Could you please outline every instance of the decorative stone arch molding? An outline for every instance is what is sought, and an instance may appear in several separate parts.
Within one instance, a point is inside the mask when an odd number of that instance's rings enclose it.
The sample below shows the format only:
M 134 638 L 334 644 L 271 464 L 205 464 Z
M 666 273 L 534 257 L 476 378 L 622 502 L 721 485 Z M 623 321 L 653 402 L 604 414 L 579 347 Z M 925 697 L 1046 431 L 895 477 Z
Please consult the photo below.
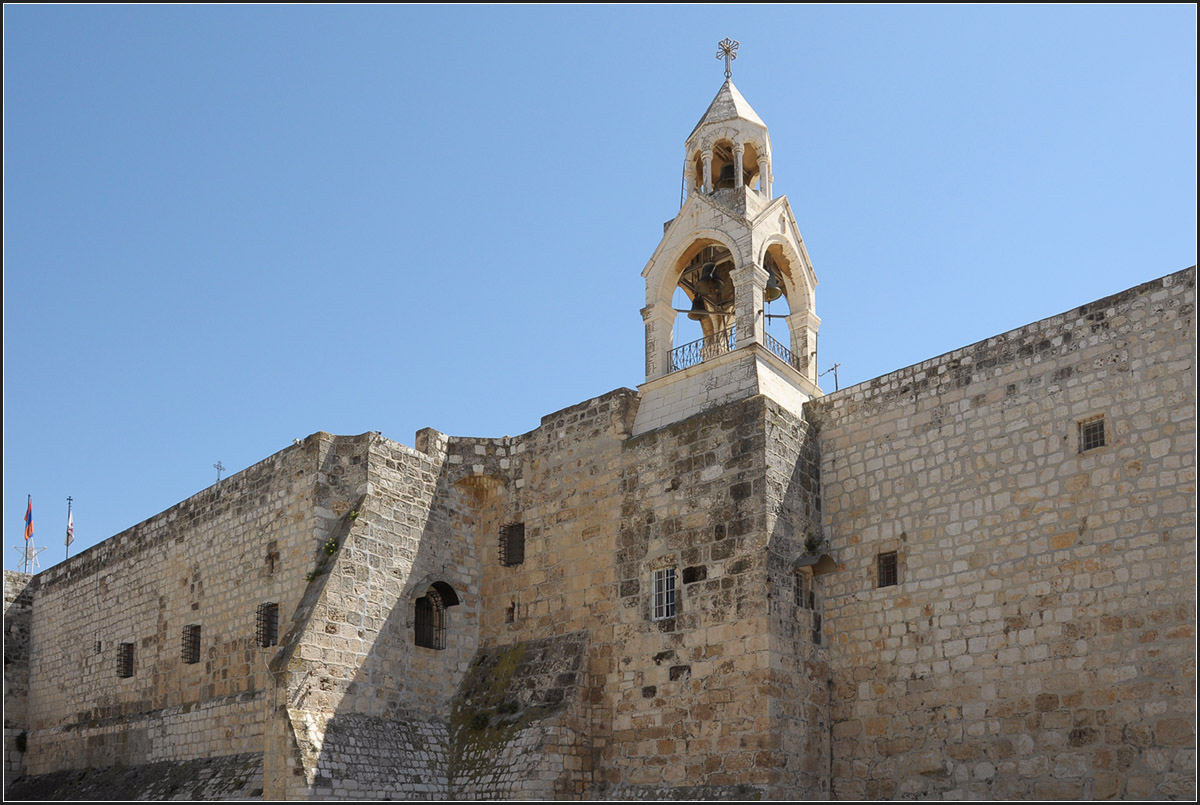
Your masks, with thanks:
M 815 289 L 812 280 L 812 270 L 807 260 L 796 247 L 794 241 L 785 234 L 775 233 L 766 236 L 755 248 L 756 263 L 765 266 L 768 252 L 772 246 L 780 246 L 787 265 L 782 267 L 780 279 L 784 286 L 784 292 L 788 300 L 789 308 L 794 312 L 800 309 L 810 311 L 815 309 Z
M 708 228 L 692 230 L 686 239 L 676 244 L 665 254 L 659 256 L 646 279 L 646 303 L 648 307 L 660 302 L 670 305 L 684 268 L 694 255 L 707 245 L 719 245 L 728 250 L 732 256 L 735 264 L 739 266 L 745 262 L 746 257 L 734 238 L 722 230 Z
M 790 235 L 786 221 L 783 225 L 784 232 L 767 235 L 756 246 L 755 252 L 759 265 L 766 265 L 767 254 L 777 245 L 786 265 L 780 265 L 779 278 L 788 302 L 787 324 L 790 342 L 787 346 L 796 360 L 795 366 L 800 373 L 815 384 L 817 383 L 817 336 L 820 320 L 815 311 L 815 276 L 810 262 L 804 249 Z
M 671 370 L 671 354 L 674 347 L 674 326 L 676 314 L 673 304 L 673 297 L 684 269 L 693 256 L 706 246 L 716 245 L 728 250 L 735 266 L 742 266 L 746 258 L 744 246 L 727 232 L 714 228 L 703 227 L 689 230 L 668 240 L 646 269 L 646 306 L 642 311 L 645 327 L 645 339 L 646 379 L 650 380 L 668 374 Z

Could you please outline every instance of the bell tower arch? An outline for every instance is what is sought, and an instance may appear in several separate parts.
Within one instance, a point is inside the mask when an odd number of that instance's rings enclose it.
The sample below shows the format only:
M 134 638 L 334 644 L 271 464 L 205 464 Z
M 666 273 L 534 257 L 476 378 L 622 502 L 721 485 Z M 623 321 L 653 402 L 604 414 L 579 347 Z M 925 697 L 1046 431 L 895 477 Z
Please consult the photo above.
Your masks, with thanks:
M 817 385 L 815 289 L 816 277 L 786 196 L 773 196 L 772 155 L 768 129 L 726 74 L 726 80 L 684 143 L 685 200 L 677 216 L 664 227 L 664 236 L 645 267 L 646 305 L 642 311 L 645 329 L 646 373 L 634 434 L 645 432 L 683 419 L 712 406 L 760 393 L 794 409 L 821 393 Z M 695 323 L 687 340 L 675 338 L 679 321 Z

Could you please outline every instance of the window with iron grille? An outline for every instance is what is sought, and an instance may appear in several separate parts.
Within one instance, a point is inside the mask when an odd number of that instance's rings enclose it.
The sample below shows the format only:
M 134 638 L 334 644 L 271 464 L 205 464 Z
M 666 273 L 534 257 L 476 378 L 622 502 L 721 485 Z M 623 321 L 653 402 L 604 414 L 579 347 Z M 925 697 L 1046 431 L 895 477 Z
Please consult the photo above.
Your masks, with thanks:
M 201 625 L 188 625 L 183 627 L 181 639 L 181 656 L 184 663 L 191 664 L 197 663 L 200 659 Z
M 513 566 L 523 564 L 525 556 L 525 527 L 523 523 L 516 522 L 503 525 L 500 530 L 499 547 L 500 561 L 503 566 Z
M 814 609 L 812 613 L 812 629 L 811 640 L 814 645 L 820 645 L 822 642 L 822 616 L 820 611 Z
M 668 568 L 654 571 L 652 578 L 652 620 L 661 620 L 674 617 L 676 613 L 676 589 L 675 568 Z
M 878 587 L 894 586 L 898 584 L 898 557 L 897 552 L 880 553 L 877 557 L 877 567 Z
M 256 642 L 261 647 L 270 647 L 278 644 L 278 604 L 273 602 L 259 604 L 256 614 Z
M 128 678 L 134 676 L 134 653 L 135 645 L 132 643 L 121 643 L 118 648 L 117 661 L 117 673 L 120 678 Z
M 421 647 L 439 650 L 444 649 L 446 645 L 445 630 L 445 607 L 440 595 L 431 588 L 426 595 L 416 600 L 414 612 L 415 644 Z
M 814 596 L 812 585 L 811 577 L 804 573 L 797 573 L 795 577 L 795 605 L 801 609 L 814 609 Z
M 1105 425 L 1103 416 L 1086 420 L 1078 423 L 1079 433 L 1079 452 L 1083 452 L 1100 447 L 1105 446 Z

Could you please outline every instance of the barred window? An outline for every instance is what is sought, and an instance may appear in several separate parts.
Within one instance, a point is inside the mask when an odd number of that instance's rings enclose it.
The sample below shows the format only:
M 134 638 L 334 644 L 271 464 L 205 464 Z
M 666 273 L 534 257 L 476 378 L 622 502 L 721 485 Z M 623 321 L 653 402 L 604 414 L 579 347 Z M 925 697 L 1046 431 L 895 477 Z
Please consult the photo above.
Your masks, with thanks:
M 181 639 L 181 656 L 184 663 L 191 664 L 198 663 L 200 659 L 201 631 L 201 625 L 188 625 L 183 627 Z
M 797 573 L 795 577 L 795 605 L 800 608 L 805 609 L 814 609 L 814 595 L 811 577 L 804 573 Z
M 821 645 L 822 641 L 822 616 L 820 611 L 815 609 L 812 613 L 812 629 L 811 640 L 814 645 Z
M 674 617 L 676 613 L 676 590 L 675 567 L 654 571 L 652 578 L 652 620 L 661 620 Z
M 880 553 L 877 557 L 877 586 L 881 588 L 889 586 L 894 586 L 898 584 L 898 557 L 897 552 L 892 552 Z
M 414 641 L 417 646 L 438 650 L 445 649 L 447 644 L 447 608 L 459 604 L 459 598 L 451 586 L 442 580 L 432 584 L 425 594 L 414 602 Z
M 259 605 L 256 614 L 256 642 L 262 648 L 278 645 L 278 603 L 268 602 Z
M 117 673 L 120 678 L 128 678 L 134 676 L 134 653 L 135 645 L 132 643 L 122 643 L 118 645 L 117 662 Z
M 1099 416 L 1078 423 L 1079 433 L 1079 452 L 1083 452 L 1106 445 L 1104 416 Z
M 513 566 L 523 564 L 525 556 L 525 527 L 523 523 L 516 522 L 503 525 L 500 530 L 499 545 L 500 563 L 505 566 Z

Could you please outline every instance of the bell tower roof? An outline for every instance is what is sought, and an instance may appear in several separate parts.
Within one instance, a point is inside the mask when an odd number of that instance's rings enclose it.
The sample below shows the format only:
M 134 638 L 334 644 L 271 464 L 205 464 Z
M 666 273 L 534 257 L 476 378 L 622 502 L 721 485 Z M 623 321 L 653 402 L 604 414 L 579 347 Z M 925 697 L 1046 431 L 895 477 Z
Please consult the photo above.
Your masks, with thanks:
M 741 119 L 755 124 L 765 129 L 766 125 L 745 99 L 730 79 L 726 79 L 717 94 L 700 120 L 689 135 L 688 141 L 701 127 L 727 121 Z

